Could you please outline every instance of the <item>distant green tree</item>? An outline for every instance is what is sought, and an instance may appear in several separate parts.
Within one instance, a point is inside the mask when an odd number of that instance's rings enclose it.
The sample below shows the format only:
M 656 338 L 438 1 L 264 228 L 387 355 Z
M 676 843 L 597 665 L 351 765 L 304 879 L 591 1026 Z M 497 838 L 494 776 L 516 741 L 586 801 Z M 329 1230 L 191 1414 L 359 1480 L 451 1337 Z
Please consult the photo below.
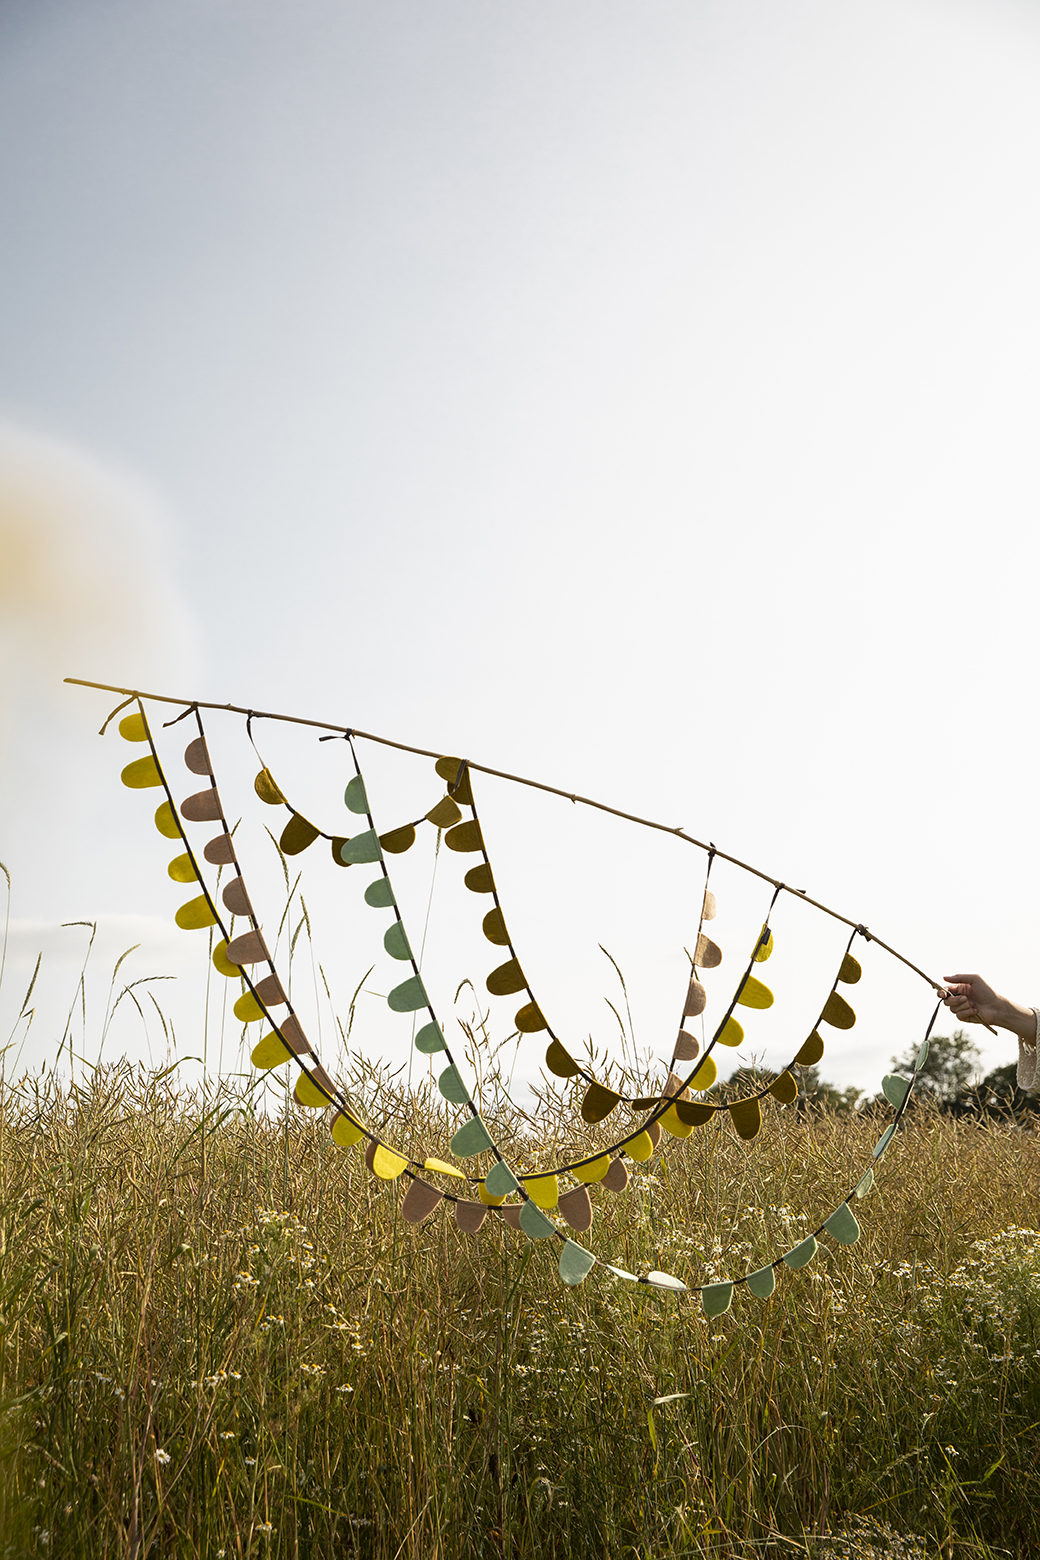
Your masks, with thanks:
M 852 1086 L 840 1089 L 831 1082 L 821 1079 L 818 1067 L 798 1067 L 795 1072 L 799 1075 L 799 1104 L 827 1110 L 840 1114 L 850 1113 L 858 1108 L 863 1091 Z
M 942 1106 L 951 1106 L 968 1092 L 971 1084 L 981 1071 L 981 1054 L 970 1032 L 964 1029 L 957 1029 L 949 1036 L 931 1036 L 927 1057 L 917 1076 L 914 1093 Z M 891 1063 L 895 1070 L 908 1076 L 913 1072 L 919 1047 L 915 1044 L 901 1057 L 891 1057 Z

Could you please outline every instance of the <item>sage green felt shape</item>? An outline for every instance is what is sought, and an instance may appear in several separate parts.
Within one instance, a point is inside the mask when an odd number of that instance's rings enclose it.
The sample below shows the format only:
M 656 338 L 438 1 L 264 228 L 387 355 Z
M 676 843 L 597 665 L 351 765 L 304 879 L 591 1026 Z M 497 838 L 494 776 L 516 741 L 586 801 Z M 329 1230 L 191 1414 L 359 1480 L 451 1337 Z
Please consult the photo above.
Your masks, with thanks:
M 556 1228 L 552 1221 L 532 1202 L 528 1199 L 522 1206 L 519 1217 L 520 1228 L 533 1240 L 541 1240 L 556 1234 Z
M 381 848 L 375 831 L 370 829 L 348 839 L 340 850 L 340 858 L 345 865 L 372 863 L 381 860 Z
M 927 1058 L 929 1051 L 929 1043 L 926 1039 L 921 1045 L 918 1052 L 916 1062 L 916 1069 L 919 1070 L 924 1064 Z
M 414 976 L 391 990 L 387 998 L 388 1006 L 395 1012 L 413 1012 L 429 1005 L 427 995 L 420 977 Z
M 476 1115 L 461 1126 L 450 1139 L 450 1148 L 452 1153 L 459 1157 L 468 1157 L 492 1147 L 493 1141 L 481 1118 Z
M 895 1132 L 895 1122 L 885 1130 L 875 1147 L 872 1156 L 875 1160 L 879 1158 L 889 1145 Z
M 910 1081 L 899 1075 L 887 1075 L 883 1078 L 882 1087 L 883 1093 L 890 1103 L 898 1109 L 907 1097 L 911 1087 Z
M 590 1252 L 568 1238 L 563 1244 L 559 1261 L 559 1271 L 561 1279 L 567 1286 L 574 1287 L 581 1283 L 597 1261 Z
M 848 1204 L 844 1203 L 824 1222 L 824 1227 L 834 1239 L 843 1244 L 854 1244 L 860 1239 L 861 1229 Z
M 645 1282 L 652 1287 L 665 1289 L 675 1292 L 687 1292 L 687 1285 L 672 1275 L 656 1270 L 652 1270 L 647 1274 Z
M 442 1096 L 451 1103 L 460 1104 L 468 1103 L 469 1093 L 461 1076 L 454 1065 L 450 1065 L 440 1076 L 438 1080 L 438 1089 Z
M 709 1318 L 713 1318 L 723 1314 L 729 1310 L 732 1300 L 734 1287 L 732 1282 L 726 1281 L 712 1284 L 702 1287 L 701 1294 L 702 1302 L 705 1314 Z
M 757 1271 L 749 1276 L 747 1280 L 747 1285 L 751 1293 L 757 1297 L 763 1299 L 768 1298 L 774 1293 L 776 1286 L 775 1268 L 771 1265 Z
M 412 956 L 404 926 L 401 921 L 395 921 L 387 930 L 384 935 L 384 947 L 386 951 L 392 958 L 400 960 L 410 960 Z
M 854 1195 L 860 1200 L 867 1195 L 873 1186 L 874 1182 L 874 1170 L 870 1167 L 857 1185 L 854 1191 Z
M 367 887 L 364 894 L 365 903 L 374 908 L 389 908 L 395 904 L 391 883 L 387 877 L 380 877 Z
M 428 1055 L 437 1053 L 446 1049 L 446 1044 L 442 1033 L 437 1023 L 431 1022 L 419 1029 L 414 1038 L 414 1043 L 417 1050 Z
M 485 1186 L 488 1193 L 496 1197 L 502 1197 L 520 1189 L 520 1184 L 507 1164 L 500 1160 L 491 1169 L 485 1179 Z
M 798 1269 L 808 1264 L 815 1256 L 818 1248 L 815 1236 L 809 1236 L 789 1252 L 784 1255 L 782 1259 L 787 1266 L 792 1269 Z
M 355 775 L 349 782 L 345 790 L 344 797 L 345 804 L 350 811 L 359 815 L 366 815 L 368 811 L 368 803 L 363 778 L 359 775 Z

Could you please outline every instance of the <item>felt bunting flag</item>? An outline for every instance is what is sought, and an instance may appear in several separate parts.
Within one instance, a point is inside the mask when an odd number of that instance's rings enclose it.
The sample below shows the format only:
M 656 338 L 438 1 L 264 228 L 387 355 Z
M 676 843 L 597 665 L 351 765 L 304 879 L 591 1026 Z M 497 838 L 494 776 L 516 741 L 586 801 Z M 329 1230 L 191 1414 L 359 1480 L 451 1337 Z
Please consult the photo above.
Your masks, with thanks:
M 280 1034 L 295 1056 L 309 1060 L 314 1058 L 314 1053 L 298 1019 L 294 1013 L 281 1020 L 278 1027 Z
M 212 777 L 213 771 L 206 741 L 203 736 L 199 736 L 189 743 L 184 751 L 183 760 L 189 771 L 197 775 Z
M 482 923 L 482 930 L 486 939 L 494 945 L 509 945 L 509 938 L 501 909 L 497 905 L 484 916 Z
M 204 847 L 203 854 L 206 861 L 211 864 L 218 866 L 231 865 L 236 863 L 233 840 L 229 833 L 221 833 L 209 841 Z
M 299 1073 L 294 1089 L 294 1096 L 299 1104 L 309 1109 L 326 1109 L 331 1103 L 335 1090 L 331 1080 L 321 1073 L 321 1069 L 314 1067 L 314 1077 Z
M 559 1040 L 554 1039 L 547 1049 L 545 1060 L 547 1068 L 556 1076 L 564 1078 L 578 1076 L 581 1070 L 579 1065 L 568 1053 Z
M 413 1012 L 430 1005 L 421 978 L 414 976 L 391 990 L 386 1001 L 393 1012 Z
M 685 1030 L 680 1029 L 673 1052 L 673 1056 L 676 1061 L 686 1061 L 695 1059 L 700 1049 L 699 1041 Z
M 352 864 L 343 860 L 341 852 L 343 848 L 348 842 L 349 837 L 335 836 L 330 839 L 331 855 L 336 866 L 344 869 L 348 867 Z
M 263 1007 L 252 992 L 247 991 L 235 1001 L 233 1009 L 234 1015 L 240 1022 L 247 1024 L 261 1019 L 265 1016 Z
M 462 1159 L 493 1147 L 493 1139 L 479 1116 L 474 1116 L 456 1131 L 451 1140 L 451 1152 Z
M 718 1073 L 717 1066 L 712 1056 L 707 1056 L 694 1073 L 690 1081 L 690 1088 L 694 1091 L 701 1092 L 707 1090 L 715 1083 Z M 681 1119 L 688 1119 L 680 1110 Z
M 407 1159 L 382 1145 L 378 1145 L 375 1149 L 372 1159 L 371 1169 L 377 1178 L 388 1181 L 397 1179 L 407 1167 Z
M 554 1173 L 526 1178 L 524 1183 L 529 1197 L 536 1206 L 544 1210 L 552 1209 L 557 1205 L 560 1199 L 558 1178 Z
M 620 1102 L 621 1097 L 620 1093 L 609 1089 L 595 1081 L 589 1086 L 582 1100 L 581 1113 L 583 1120 L 591 1124 L 604 1120 L 616 1107 Z
M 216 787 L 212 787 L 187 797 L 181 804 L 180 813 L 185 820 L 193 822 L 221 822 L 221 807 Z
M 506 1193 L 499 1195 L 489 1192 L 485 1182 L 480 1182 L 478 1186 L 478 1196 L 481 1203 L 488 1207 L 498 1207 L 505 1203 Z
M 625 1190 L 629 1181 L 629 1172 L 621 1158 L 612 1158 L 608 1170 L 601 1179 L 601 1184 L 613 1192 L 619 1193 Z
M 439 777 L 447 782 L 449 795 L 463 806 L 473 806 L 473 797 L 470 785 L 468 768 L 463 761 L 452 757 L 442 757 L 437 760 L 435 770 Z
M 422 1168 L 426 1171 L 458 1179 L 465 1179 L 463 1172 L 437 1158 L 427 1157 Z
M 478 1232 L 485 1221 L 488 1209 L 480 1203 L 467 1200 L 459 1199 L 455 1204 L 455 1220 L 458 1228 L 462 1233 L 474 1234 Z
M 207 898 L 203 895 L 186 902 L 176 911 L 175 920 L 178 927 L 187 930 L 204 929 L 216 923 L 217 917 Z
M 821 1020 L 831 1026 L 844 1030 L 852 1028 L 856 1021 L 855 1013 L 848 1003 L 836 991 L 832 991 L 828 998 L 821 1015 Z
M 258 981 L 255 988 L 257 999 L 267 1007 L 272 1007 L 286 1004 L 288 1000 L 277 974 L 273 973 Z
M 319 837 L 320 831 L 300 814 L 294 812 L 283 830 L 279 840 L 279 847 L 285 855 L 290 856 L 302 853 Z
M 470 853 L 483 850 L 483 840 L 479 824 L 474 818 L 460 823 L 448 830 L 444 836 L 444 844 L 453 851 L 461 853 Z
M 684 1139 L 690 1136 L 693 1130 L 692 1125 L 684 1122 L 678 1115 L 674 1106 L 664 1112 L 660 1119 L 662 1127 L 671 1135 L 680 1139 Z
M 392 923 L 384 934 L 384 948 L 391 957 L 398 960 L 411 960 L 412 955 L 403 923 L 399 920 Z
M 915 1068 L 919 1071 L 924 1065 L 929 1052 L 929 1043 L 926 1039 L 919 1048 L 916 1059 Z
M 212 964 L 219 973 L 227 978 L 241 977 L 241 970 L 237 962 L 232 962 L 228 956 L 229 947 L 234 947 L 222 939 L 214 947 L 212 955 Z
M 401 1214 L 407 1223 L 417 1224 L 429 1216 L 443 1200 L 443 1192 L 416 1178 L 411 1183 L 401 1205 Z
M 700 968 L 709 969 L 718 967 L 722 962 L 722 952 L 716 943 L 701 933 L 698 938 L 693 964 Z
M 753 1097 L 737 1101 L 729 1102 L 728 1109 L 733 1125 L 739 1137 L 747 1141 L 753 1139 L 761 1129 L 762 1121 L 760 1101 Z
M 272 1031 L 261 1039 L 252 1050 L 251 1057 L 253 1066 L 260 1070 L 270 1070 L 281 1065 L 292 1058 L 292 1053 L 277 1032 Z
M 824 1053 L 824 1042 L 815 1028 L 795 1056 L 794 1061 L 796 1065 L 812 1066 L 821 1059 Z
M 254 789 L 260 800 L 270 805 L 286 805 L 286 799 L 274 780 L 269 770 L 265 766 L 256 776 L 254 782 Z
M 737 998 L 738 1004 L 754 1009 L 767 1009 L 773 1005 L 773 993 L 762 983 L 753 977 L 748 976 Z
M 872 1157 L 876 1160 L 883 1154 L 891 1142 L 896 1130 L 895 1123 L 893 1123 L 884 1132 L 872 1151 Z
M 335 1142 L 342 1147 L 350 1147 L 361 1141 L 365 1135 L 363 1129 L 342 1112 L 338 1110 L 331 1121 L 330 1134 Z
M 702 919 L 706 921 L 714 919 L 717 912 L 717 903 L 715 894 L 707 888 L 704 893 L 702 905 Z
M 469 1092 L 455 1065 L 449 1065 L 438 1078 L 438 1088 L 441 1095 L 452 1104 L 466 1104 L 469 1100 Z
M 592 1200 L 586 1185 L 582 1185 L 572 1189 L 559 1197 L 558 1205 L 559 1211 L 570 1227 L 580 1232 L 586 1231 L 592 1226 L 594 1215 Z
M 345 865 L 375 863 L 381 859 L 381 851 L 378 838 L 374 830 L 370 829 L 348 839 L 340 848 L 340 858 Z
M 446 1046 L 443 1034 L 436 1022 L 431 1022 L 418 1029 L 413 1042 L 417 1051 L 427 1055 L 436 1054 L 445 1050 Z
M 500 1217 L 507 1226 L 515 1231 L 520 1232 L 521 1205 L 517 1204 L 506 1204 L 498 1209 Z
M 749 1275 L 747 1285 L 751 1293 L 758 1298 L 767 1299 L 775 1292 L 776 1286 L 775 1268 L 771 1264 Z
M 192 863 L 191 857 L 185 853 L 173 859 L 167 867 L 168 876 L 173 880 L 180 883 L 198 882 L 198 875 Z
M 222 891 L 222 899 L 225 906 L 234 916 L 253 918 L 252 908 L 243 877 L 239 875 L 230 879 Z
M 689 984 L 683 1010 L 683 1017 L 697 1017 L 704 1011 L 707 1001 L 707 993 L 702 983 L 695 977 L 691 977 Z
M 379 836 L 379 843 L 384 851 L 391 854 L 402 854 L 411 848 L 415 841 L 416 833 L 414 825 L 409 824 L 393 830 Z
M 513 957 L 507 962 L 493 970 L 488 976 L 485 983 L 490 994 L 497 996 L 511 995 L 526 988 L 526 982 L 518 961 Z
M 882 1089 L 885 1096 L 894 1107 L 899 1108 L 907 1097 L 912 1086 L 910 1080 L 898 1075 L 886 1075 L 882 1082 Z
M 120 735 L 126 740 L 132 742 L 147 741 L 149 735 L 146 723 L 142 715 L 137 711 L 126 716 L 119 722 L 118 729 Z
M 366 887 L 364 894 L 365 901 L 370 907 L 379 909 L 393 907 L 395 903 L 391 884 L 388 878 L 381 876 Z
M 180 839 L 181 835 L 171 802 L 167 800 L 160 804 L 155 813 L 154 818 L 155 825 L 160 834 L 169 839 Z
M 654 1141 L 648 1130 L 644 1130 L 629 1143 L 625 1147 L 625 1152 L 634 1160 L 641 1162 L 646 1162 L 652 1157 L 655 1147 Z
M 773 933 L 768 927 L 763 926 L 754 956 L 755 962 L 765 962 L 770 958 L 774 945 Z
M 781 1104 L 790 1104 L 796 1100 L 798 1092 L 797 1082 L 788 1070 L 781 1073 L 770 1083 L 768 1092 Z
M 462 818 L 461 810 L 456 801 L 447 795 L 425 814 L 425 819 L 440 829 L 450 828 Z
M 874 1170 L 872 1166 L 865 1173 L 855 1188 L 854 1193 L 857 1199 L 861 1199 L 865 1197 L 873 1187 L 874 1181 Z
M 713 1117 L 718 1109 L 722 1107 L 704 1102 L 695 1102 L 691 1101 L 679 1103 L 673 1107 L 680 1121 L 692 1127 L 703 1125 Z
M 674 1276 L 667 1273 L 655 1270 L 651 1270 L 647 1275 L 645 1282 L 650 1286 L 677 1292 L 685 1292 L 687 1288 L 686 1284 Z
M 534 1033 L 547 1029 L 548 1025 L 540 1009 L 536 1003 L 531 1001 L 520 1008 L 514 1016 L 514 1023 L 518 1031 L 522 1033 Z
M 594 1184 L 602 1181 L 609 1171 L 612 1163 L 620 1162 L 611 1160 L 609 1155 L 605 1154 L 585 1163 L 573 1166 L 571 1173 L 582 1183 Z
M 556 1225 L 529 1199 L 522 1204 L 519 1215 L 519 1226 L 531 1240 L 542 1240 L 556 1234 Z
M 704 1286 L 701 1290 L 701 1295 L 704 1312 L 707 1318 L 712 1319 L 723 1314 L 729 1310 L 731 1305 L 734 1287 L 732 1282 L 724 1281 Z
M 344 802 L 348 810 L 356 815 L 363 816 L 368 814 L 369 806 L 364 781 L 360 775 L 356 775 L 349 780 L 344 793 Z
M 235 966 L 245 966 L 264 961 L 269 961 L 270 957 L 262 933 L 258 931 L 250 931 L 235 938 L 225 946 L 228 961 Z
M 500 1160 L 489 1170 L 485 1182 L 489 1192 L 501 1197 L 520 1190 L 520 1183 L 510 1168 L 504 1161 Z
M 157 787 L 162 785 L 162 777 L 155 758 L 150 754 L 126 764 L 121 773 L 122 783 L 129 788 L 138 789 Z
M 812 1234 L 783 1256 L 782 1260 L 790 1269 L 798 1269 L 810 1262 L 816 1254 L 818 1248 L 816 1238 Z
M 743 1041 L 745 1032 L 741 1024 L 731 1015 L 726 1021 L 716 1037 L 719 1043 L 729 1047 L 736 1047 Z
M 837 977 L 840 982 L 851 984 L 856 983 L 862 978 L 862 968 L 858 960 L 850 953 L 846 953 Z
M 560 1254 L 558 1267 L 561 1280 L 569 1287 L 574 1287 L 580 1284 L 596 1264 L 596 1260 L 592 1254 L 568 1238 L 563 1244 Z
M 824 1227 L 835 1240 L 842 1244 L 854 1244 L 860 1239 L 861 1228 L 847 1202 L 839 1207 L 824 1223 Z
M 475 893 L 489 893 L 494 891 L 494 883 L 490 867 L 486 862 L 482 863 L 468 870 L 464 878 L 464 884 L 466 888 Z

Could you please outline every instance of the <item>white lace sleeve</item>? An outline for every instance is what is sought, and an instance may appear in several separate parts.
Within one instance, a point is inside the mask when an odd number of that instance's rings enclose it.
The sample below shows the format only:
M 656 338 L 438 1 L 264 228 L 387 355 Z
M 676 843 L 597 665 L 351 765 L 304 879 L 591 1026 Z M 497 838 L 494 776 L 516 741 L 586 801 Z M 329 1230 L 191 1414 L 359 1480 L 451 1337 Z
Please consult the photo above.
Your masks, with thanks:
M 1023 1038 L 1019 1037 L 1019 1053 L 1017 1071 L 1017 1084 L 1020 1089 L 1029 1090 L 1040 1087 L 1040 1082 L 1037 1078 L 1037 1069 L 1038 1047 L 1040 1043 L 1040 1009 L 1033 1009 L 1036 1022 L 1036 1032 L 1033 1045 L 1029 1046 Z

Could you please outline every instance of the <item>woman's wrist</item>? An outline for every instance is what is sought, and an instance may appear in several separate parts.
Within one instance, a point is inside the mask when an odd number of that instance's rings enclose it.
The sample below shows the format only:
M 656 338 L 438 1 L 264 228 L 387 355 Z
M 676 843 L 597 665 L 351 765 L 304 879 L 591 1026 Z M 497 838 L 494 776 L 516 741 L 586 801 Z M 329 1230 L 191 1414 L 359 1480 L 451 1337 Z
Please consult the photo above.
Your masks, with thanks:
M 1004 998 L 1000 998 L 1000 1010 L 994 1021 L 997 1026 L 1010 1030 L 1031 1045 L 1036 1043 L 1037 1029 L 1037 1022 L 1034 1010 Z

